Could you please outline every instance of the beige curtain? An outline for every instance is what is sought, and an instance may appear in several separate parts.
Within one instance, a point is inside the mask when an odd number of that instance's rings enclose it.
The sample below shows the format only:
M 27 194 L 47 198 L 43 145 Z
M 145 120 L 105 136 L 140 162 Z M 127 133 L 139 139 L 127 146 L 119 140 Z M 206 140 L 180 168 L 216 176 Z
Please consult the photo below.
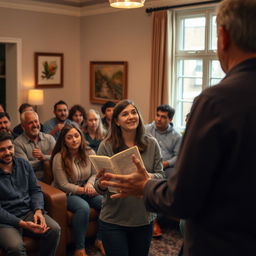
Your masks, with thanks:
M 168 16 L 167 11 L 158 11 L 153 13 L 153 28 L 152 49 L 151 72 L 151 88 L 150 99 L 149 120 L 150 122 L 154 119 L 157 106 L 161 104 L 168 104 L 168 82 L 167 84 L 168 76 L 167 64 L 168 62 L 168 54 L 167 47 L 168 43 L 167 30 L 168 26 L 167 24 Z

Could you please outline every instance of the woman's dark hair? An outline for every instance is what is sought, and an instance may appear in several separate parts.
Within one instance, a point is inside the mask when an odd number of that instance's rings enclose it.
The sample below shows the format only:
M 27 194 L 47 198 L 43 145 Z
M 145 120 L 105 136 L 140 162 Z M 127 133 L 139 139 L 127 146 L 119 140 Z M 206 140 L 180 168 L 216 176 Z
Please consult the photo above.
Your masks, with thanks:
M 72 120 L 73 122 L 73 115 L 77 112 L 75 111 L 79 111 L 82 114 L 83 118 L 82 127 L 84 126 L 87 119 L 87 115 L 85 109 L 80 105 L 74 105 L 74 107 L 73 105 L 69 111 L 69 114 L 68 119 Z
M 116 123 L 118 119 L 119 114 L 129 105 L 132 105 L 136 110 L 138 114 L 139 118 L 139 123 L 136 131 L 135 142 L 141 152 L 142 152 L 147 148 L 147 144 L 148 144 L 146 140 L 145 131 L 143 120 L 140 113 L 134 103 L 130 100 L 122 100 L 115 106 L 111 123 L 110 131 L 106 139 L 106 141 L 110 141 L 112 144 L 112 148 L 114 153 L 116 153 L 127 148 L 127 147 L 124 142 L 121 129 Z
M 56 144 L 53 150 L 51 158 L 51 165 L 52 167 L 52 162 L 56 154 L 59 153 L 61 154 L 62 164 L 63 168 L 65 171 L 68 177 L 72 179 L 74 177 L 73 162 L 72 156 L 67 147 L 65 141 L 65 137 L 68 132 L 72 129 L 76 129 L 79 133 L 81 137 L 81 144 L 78 150 L 78 155 L 76 159 L 77 160 L 78 160 L 81 165 L 86 166 L 88 161 L 88 152 L 90 149 L 87 143 L 84 138 L 82 131 L 81 131 L 76 123 L 71 123 L 73 124 L 66 124 L 62 129 L 60 135 L 57 140 Z

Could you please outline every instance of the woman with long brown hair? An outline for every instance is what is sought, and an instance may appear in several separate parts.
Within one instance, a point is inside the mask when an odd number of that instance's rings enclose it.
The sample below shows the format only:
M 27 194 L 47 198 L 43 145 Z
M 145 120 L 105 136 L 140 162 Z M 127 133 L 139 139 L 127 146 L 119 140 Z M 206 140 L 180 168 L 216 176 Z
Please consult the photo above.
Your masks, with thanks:
M 95 187 L 98 192 L 104 196 L 102 208 L 100 215 L 100 230 L 102 235 L 102 239 L 104 247 L 108 256 L 147 256 L 149 250 L 152 234 L 152 223 L 157 215 L 147 211 L 143 203 L 143 199 L 132 197 L 113 199 L 110 198 L 111 194 L 107 188 L 101 184 L 103 178 L 104 170 L 98 170 L 97 178 L 95 183 Z M 133 102 L 129 100 L 123 100 L 116 105 L 114 109 L 110 132 L 100 145 L 97 154 L 102 155 L 111 156 L 130 147 L 137 145 L 140 151 L 145 167 L 152 178 L 163 178 L 163 169 L 159 146 L 153 137 L 145 134 L 144 125 L 140 114 L 137 108 Z
M 98 195 L 93 186 L 95 178 L 95 171 L 92 167 L 88 156 L 91 154 L 95 154 L 87 144 L 81 131 L 76 124 L 67 124 L 62 129 L 52 154 L 52 167 L 54 178 L 54 185 L 63 191 L 67 194 L 67 206 L 69 211 L 73 212 L 72 224 L 72 228 L 75 244 L 75 256 L 86 256 L 85 246 L 85 235 L 89 219 L 89 215 L 90 207 L 92 207 L 99 211 L 101 207 L 102 196 Z

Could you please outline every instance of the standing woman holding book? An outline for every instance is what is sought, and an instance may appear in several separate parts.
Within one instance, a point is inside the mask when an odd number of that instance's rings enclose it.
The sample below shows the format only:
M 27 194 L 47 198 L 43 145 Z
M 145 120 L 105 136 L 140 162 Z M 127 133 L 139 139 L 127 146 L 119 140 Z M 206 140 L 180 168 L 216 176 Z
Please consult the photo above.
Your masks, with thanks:
M 95 187 L 98 192 L 104 196 L 102 204 L 102 209 L 100 215 L 100 230 L 102 235 L 102 239 L 104 247 L 108 256 L 147 256 L 149 250 L 152 234 L 152 223 L 156 216 L 156 214 L 147 211 L 143 203 L 143 199 L 132 197 L 113 199 L 110 198 L 111 193 L 100 183 L 103 179 L 104 170 L 98 170 L 98 174 L 95 183 Z M 163 169 L 159 146 L 153 137 L 145 134 L 144 125 L 140 114 L 137 108 L 131 100 L 124 100 L 115 105 L 110 131 L 106 139 L 101 142 L 98 151 L 98 155 L 102 155 L 111 156 L 130 147 L 137 145 L 140 151 L 145 167 L 152 178 L 163 178 Z
M 67 193 L 67 206 L 69 211 L 73 212 L 72 223 L 72 228 L 75 244 L 75 252 L 74 256 L 86 256 L 85 245 L 85 235 L 89 219 L 90 207 L 94 208 L 100 212 L 101 206 L 102 196 L 96 192 L 93 186 L 95 179 L 95 171 L 92 167 L 88 156 L 91 154 L 95 154 L 93 150 L 88 146 L 81 131 L 76 124 L 66 124 L 61 131 L 52 154 L 52 167 L 54 178 L 54 186 Z

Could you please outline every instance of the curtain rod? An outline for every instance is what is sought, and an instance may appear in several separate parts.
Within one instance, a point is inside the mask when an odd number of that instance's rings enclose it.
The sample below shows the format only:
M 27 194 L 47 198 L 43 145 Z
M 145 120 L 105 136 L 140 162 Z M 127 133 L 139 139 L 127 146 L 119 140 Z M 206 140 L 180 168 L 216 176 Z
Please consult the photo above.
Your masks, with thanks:
M 165 6 L 153 8 L 146 8 L 146 13 L 152 13 L 152 12 L 165 10 L 175 8 L 188 7 L 197 5 L 201 5 L 213 3 L 217 3 L 223 1 L 221 0 L 212 0 L 210 1 L 194 3 L 179 5 L 169 6 Z

